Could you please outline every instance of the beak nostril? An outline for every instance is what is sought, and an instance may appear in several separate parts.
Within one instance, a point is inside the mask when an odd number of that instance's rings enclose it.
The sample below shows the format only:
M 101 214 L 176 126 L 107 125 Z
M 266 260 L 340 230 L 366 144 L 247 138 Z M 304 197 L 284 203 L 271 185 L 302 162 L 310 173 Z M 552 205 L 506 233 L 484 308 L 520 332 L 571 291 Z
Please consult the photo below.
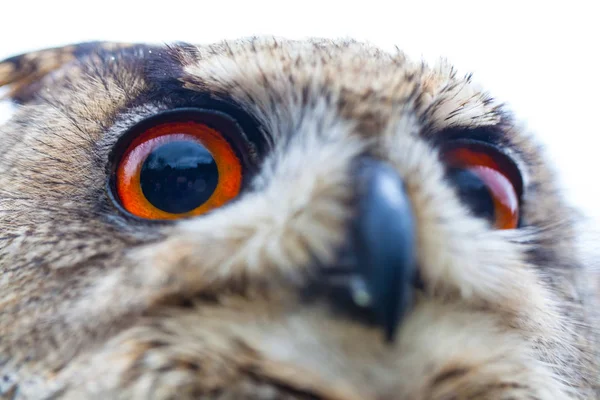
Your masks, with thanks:
M 410 307 L 415 286 L 419 280 L 416 272 L 414 220 L 411 206 L 401 178 L 391 166 L 383 162 L 371 159 L 362 159 L 357 169 L 356 215 L 351 228 L 350 238 L 335 267 L 323 267 L 323 273 L 333 301 L 356 317 L 366 318 L 383 327 L 387 341 L 392 341 L 398 326 Z

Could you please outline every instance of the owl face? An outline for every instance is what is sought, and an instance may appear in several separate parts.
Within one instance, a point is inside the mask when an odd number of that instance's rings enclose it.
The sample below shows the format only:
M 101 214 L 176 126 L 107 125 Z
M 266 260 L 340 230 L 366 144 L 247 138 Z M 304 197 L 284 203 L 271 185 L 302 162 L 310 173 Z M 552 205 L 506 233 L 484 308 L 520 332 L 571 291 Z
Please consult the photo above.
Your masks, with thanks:
M 166 47 L 93 43 L 23 55 L 0 63 L 0 84 L 12 84 L 10 96 L 19 109 L 0 130 L 0 353 L 1 391 L 20 397 L 228 398 L 411 399 L 589 398 L 597 381 L 589 271 L 580 256 L 572 215 L 556 191 L 551 174 L 536 145 L 494 100 L 446 65 L 431 68 L 359 43 L 250 39 L 207 46 L 177 45 Z

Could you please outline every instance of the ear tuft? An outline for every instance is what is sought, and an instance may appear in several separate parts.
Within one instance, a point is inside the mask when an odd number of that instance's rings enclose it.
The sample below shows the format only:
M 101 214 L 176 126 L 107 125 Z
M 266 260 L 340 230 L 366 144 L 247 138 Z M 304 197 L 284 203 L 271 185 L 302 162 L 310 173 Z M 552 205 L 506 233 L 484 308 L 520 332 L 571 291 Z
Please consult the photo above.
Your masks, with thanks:
M 7 97 L 21 103 L 27 102 L 34 96 L 37 87 L 36 83 L 49 74 L 66 64 L 80 58 L 102 50 L 113 50 L 119 48 L 128 47 L 131 45 L 127 44 L 105 42 L 89 42 L 35 51 L 11 57 L 4 60 L 0 61 L 0 87 L 4 86 L 8 86 L 8 93 L 2 97 Z

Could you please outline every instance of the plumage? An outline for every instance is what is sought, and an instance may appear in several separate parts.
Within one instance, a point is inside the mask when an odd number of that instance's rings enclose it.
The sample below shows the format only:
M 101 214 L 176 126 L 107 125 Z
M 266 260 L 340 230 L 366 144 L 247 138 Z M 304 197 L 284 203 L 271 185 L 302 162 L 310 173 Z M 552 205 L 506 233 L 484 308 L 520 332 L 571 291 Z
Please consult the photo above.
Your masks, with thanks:
M 0 395 L 9 398 L 80 398 L 433 399 L 600 399 L 600 341 L 599 282 L 595 240 L 586 241 L 580 217 L 565 201 L 554 180 L 553 168 L 534 138 L 515 121 L 509 110 L 445 63 L 432 67 L 353 41 L 253 38 L 201 46 L 88 43 L 26 54 L 0 62 L 0 86 L 9 86 L 8 98 L 19 106 L 8 122 L 0 126 Z M 168 111 L 186 108 L 214 114 L 215 120 L 227 119 L 243 149 L 243 186 L 235 200 L 199 216 L 171 221 L 150 221 L 135 217 L 122 206 L 115 191 L 115 163 L 136 126 Z M 475 178 L 449 174 L 451 144 L 473 151 L 492 151 L 496 173 L 479 167 L 476 181 L 509 182 L 508 199 L 518 199 L 518 225 L 503 229 L 476 212 L 458 188 Z M 481 208 L 493 204 L 477 195 Z

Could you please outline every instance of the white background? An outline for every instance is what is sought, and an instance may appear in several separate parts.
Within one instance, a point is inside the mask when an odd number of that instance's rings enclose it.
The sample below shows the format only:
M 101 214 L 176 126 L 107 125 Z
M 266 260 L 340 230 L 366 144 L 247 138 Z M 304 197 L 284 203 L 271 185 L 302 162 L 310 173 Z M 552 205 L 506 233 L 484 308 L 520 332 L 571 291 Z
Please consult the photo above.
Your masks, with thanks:
M 600 65 L 597 54 L 600 48 L 600 25 L 597 1 L 463 1 L 449 0 L 436 2 L 415 0 L 408 2 L 363 0 L 359 2 L 307 1 L 303 0 L 270 2 L 254 0 L 236 2 L 219 0 L 186 2 L 164 1 L 48 1 L 2 0 L 0 31 L 0 58 L 29 50 L 67 43 L 94 40 L 150 42 L 185 41 L 203 43 L 257 34 L 271 34 L 293 38 L 312 36 L 331 37 L 351 37 L 372 42 L 386 48 L 397 45 L 411 56 L 431 61 L 443 55 L 455 64 L 461 73 L 474 72 L 475 81 L 482 84 L 496 97 L 508 103 L 519 118 L 537 133 L 555 164 L 568 197 L 594 217 L 600 217 L 600 194 L 598 188 L 600 129 L 597 117 L 600 104 Z

